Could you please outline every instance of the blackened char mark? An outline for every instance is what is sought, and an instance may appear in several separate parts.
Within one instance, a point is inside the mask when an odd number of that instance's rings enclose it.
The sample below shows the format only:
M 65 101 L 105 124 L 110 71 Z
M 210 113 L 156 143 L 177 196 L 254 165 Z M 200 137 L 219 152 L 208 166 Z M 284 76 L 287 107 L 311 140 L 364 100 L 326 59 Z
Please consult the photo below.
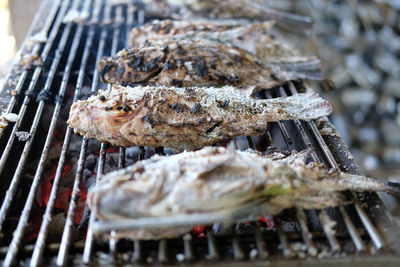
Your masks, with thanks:
M 104 77 L 104 75 L 110 71 L 112 69 L 117 67 L 117 64 L 107 61 L 103 68 L 102 69 L 100 73 L 100 75 L 103 79 Z
M 275 81 L 279 81 L 279 79 L 273 72 L 271 75 L 270 73 L 270 78 L 274 80 Z
M 200 61 L 193 63 L 193 68 L 197 76 L 204 77 L 208 75 L 208 71 L 207 67 L 204 62 Z
M 143 119 L 145 122 L 149 123 L 153 126 L 157 124 L 156 123 L 151 117 L 148 113 Z
M 172 79 L 171 81 L 171 85 L 174 86 L 182 87 L 183 83 L 181 80 L 176 79 Z
M 152 30 L 158 33 L 160 30 L 160 25 L 156 24 L 157 25 L 153 25 Z
M 241 79 L 240 78 L 235 76 L 236 77 L 228 76 L 230 75 L 225 75 L 220 73 L 216 73 L 215 75 L 218 79 L 218 82 L 223 83 L 236 84 L 240 83 Z
M 166 35 L 167 34 L 170 33 L 171 27 L 172 29 L 172 24 L 170 24 L 172 23 L 168 24 L 164 27 L 164 31 Z
M 223 123 L 221 121 L 217 121 L 219 122 L 216 122 L 213 126 L 206 130 L 206 133 L 209 133 L 213 131 L 219 126 Z
M 180 56 L 186 55 L 187 51 L 186 50 L 182 48 L 178 42 L 176 42 L 176 51 L 178 55 L 182 55 Z
M 142 66 L 142 56 L 138 56 L 137 58 L 133 57 L 131 61 L 127 63 L 128 65 L 129 66 L 133 68 L 134 70 L 138 72 L 142 71 L 141 64 Z
M 192 107 L 191 112 L 192 114 L 196 114 L 200 112 L 202 109 L 201 105 L 199 104 L 201 103 L 197 103 Z
M 159 56 L 155 58 L 154 58 L 148 62 L 143 65 L 143 71 L 146 72 L 151 72 L 157 68 L 158 67 L 158 63 L 161 61 L 161 57 Z
M 170 108 L 175 111 L 175 112 L 180 113 L 184 112 L 185 108 L 185 105 L 184 105 L 180 103 L 175 103 L 173 104 L 172 104 Z
M 215 99 L 216 103 L 217 101 L 217 106 L 220 108 L 224 108 L 228 106 L 230 102 L 230 101 L 229 99 L 224 101 L 222 101 Z
M 130 106 L 126 105 L 123 107 L 123 111 L 126 112 L 128 112 L 132 110 Z
M 169 70 L 173 68 L 172 62 L 171 64 L 168 60 L 165 64 L 163 69 L 165 70 Z

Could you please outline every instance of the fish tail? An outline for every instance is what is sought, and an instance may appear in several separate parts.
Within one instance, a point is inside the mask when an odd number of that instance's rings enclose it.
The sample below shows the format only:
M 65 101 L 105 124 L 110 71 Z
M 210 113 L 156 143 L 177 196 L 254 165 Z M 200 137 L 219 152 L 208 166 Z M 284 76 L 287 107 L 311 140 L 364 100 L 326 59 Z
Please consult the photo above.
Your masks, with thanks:
M 301 93 L 288 97 L 284 97 L 267 100 L 271 104 L 276 107 L 277 111 L 274 112 L 274 116 L 278 116 L 277 119 L 282 120 L 298 119 L 305 120 L 315 119 L 324 116 L 328 116 L 332 112 L 332 108 L 328 101 L 322 98 L 316 93 Z
M 252 5 L 263 13 L 264 19 L 274 20 L 278 26 L 290 32 L 306 34 L 310 34 L 313 29 L 313 21 L 310 17 L 276 10 L 267 6 L 264 4 L 257 3 L 253 1 L 247 1 Z
M 294 80 L 300 79 L 317 80 L 323 80 L 322 67 L 320 59 L 314 57 L 310 58 L 304 59 L 297 61 L 283 61 L 270 64 L 276 68 L 286 73 L 290 77 L 285 77 Z
M 400 197 L 400 183 L 396 182 L 388 182 L 384 181 L 386 186 L 386 189 L 383 191 L 394 196 L 399 197 Z
M 330 178 L 326 180 L 321 181 L 322 183 L 320 186 L 320 188 L 326 191 L 337 191 L 352 190 L 357 192 L 374 191 L 379 191 L 388 193 L 395 196 L 400 197 L 400 183 L 392 182 L 382 179 L 371 178 L 357 175 L 351 175 L 344 173 L 340 175 L 345 177 L 336 179 L 334 178 Z

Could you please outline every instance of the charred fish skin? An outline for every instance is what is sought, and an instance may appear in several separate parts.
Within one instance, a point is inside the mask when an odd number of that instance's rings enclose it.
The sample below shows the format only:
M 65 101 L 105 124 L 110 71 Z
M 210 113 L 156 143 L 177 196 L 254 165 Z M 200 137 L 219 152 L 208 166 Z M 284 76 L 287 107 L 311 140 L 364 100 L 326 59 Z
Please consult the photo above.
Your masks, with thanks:
M 262 21 L 269 20 L 276 20 L 281 28 L 297 33 L 309 33 L 313 26 L 311 18 L 283 12 L 268 7 L 268 0 L 227 0 L 223 1 L 207 0 L 188 0 L 141 0 L 145 5 L 145 9 L 148 14 L 162 18 L 180 18 L 191 19 L 195 18 L 222 19 L 246 19 Z
M 237 217 L 248 215 L 241 207 L 250 207 L 249 213 L 266 211 L 275 214 L 286 208 L 297 206 L 304 208 L 324 208 L 341 204 L 342 199 L 334 194 L 349 189 L 359 191 L 383 191 L 390 190 L 390 186 L 374 179 L 340 172 L 330 173 L 321 165 L 314 163 L 305 164 L 301 156 L 293 156 L 297 160 L 268 158 L 252 151 L 239 151 L 218 147 L 207 147 L 195 152 L 186 152 L 170 156 L 156 156 L 124 169 L 109 173 L 94 187 L 88 198 L 89 207 L 103 220 L 116 220 L 130 218 L 176 216 L 195 213 L 228 212 Z M 262 205 L 255 208 L 247 205 L 257 199 L 264 201 Z
M 257 23 L 246 23 L 229 20 L 230 21 L 219 21 L 201 20 L 193 21 L 171 20 L 155 20 L 145 25 L 133 28 L 130 32 L 130 47 L 137 47 L 144 46 L 153 43 L 162 42 L 168 39 L 176 41 L 185 40 L 207 40 L 219 42 L 240 48 L 256 56 L 261 62 L 305 62 L 317 59 L 316 57 L 303 57 L 297 49 L 285 43 L 284 40 L 278 40 L 269 32 L 275 23 L 274 21 L 269 21 Z
M 306 67 L 306 72 L 302 72 L 300 67 L 294 67 L 290 64 L 282 64 L 278 62 L 269 64 L 263 64 L 255 56 L 240 48 L 228 46 L 224 44 L 206 40 L 190 41 L 174 41 L 168 40 L 161 43 L 151 44 L 145 47 L 139 47 L 123 50 L 113 57 L 103 58 L 99 63 L 99 69 L 100 77 L 103 82 L 121 85 L 129 85 L 136 84 L 183 87 L 204 86 L 221 86 L 225 85 L 246 86 L 257 86 L 261 89 L 268 89 L 281 85 L 285 82 L 304 78 L 311 70 Z
M 320 61 L 316 56 L 306 57 L 301 55 L 299 51 L 287 44 L 281 40 L 276 40 L 269 32 L 274 25 L 274 21 L 270 21 L 259 23 L 252 23 L 242 24 L 230 21 L 223 22 L 197 21 L 182 21 L 170 20 L 160 21 L 156 20 L 149 24 L 131 29 L 131 47 L 137 47 L 160 43 L 162 47 L 167 40 L 176 42 L 185 41 L 202 43 L 205 39 L 209 42 L 215 42 L 241 49 L 254 56 L 258 61 L 267 66 L 272 66 L 276 71 L 280 70 L 290 72 L 294 79 L 323 80 Z
M 289 97 L 261 100 L 257 100 L 247 97 L 253 88 L 238 88 L 230 86 L 219 88 L 188 88 L 140 86 L 134 87 L 114 86 L 112 91 L 100 91 L 99 96 L 93 96 L 87 100 L 74 103 L 71 108 L 68 123 L 76 133 L 105 142 L 120 146 L 127 146 L 138 145 L 170 148 L 177 151 L 198 149 L 222 140 L 226 140 L 234 137 L 247 135 L 252 136 L 262 134 L 270 121 L 294 119 L 312 119 L 330 114 L 332 110 L 328 102 L 315 94 L 299 94 Z
M 201 20 L 197 21 L 175 20 L 165 19 L 167 20 L 154 20 L 149 23 L 143 25 L 138 27 L 134 27 L 130 32 L 130 47 L 134 47 L 141 46 L 146 44 L 173 38 L 177 36 L 181 38 L 184 36 L 190 36 L 195 33 L 197 34 L 202 32 L 207 33 L 223 32 L 227 30 L 236 28 L 240 27 L 241 23 L 233 21 L 221 22 L 216 22 Z

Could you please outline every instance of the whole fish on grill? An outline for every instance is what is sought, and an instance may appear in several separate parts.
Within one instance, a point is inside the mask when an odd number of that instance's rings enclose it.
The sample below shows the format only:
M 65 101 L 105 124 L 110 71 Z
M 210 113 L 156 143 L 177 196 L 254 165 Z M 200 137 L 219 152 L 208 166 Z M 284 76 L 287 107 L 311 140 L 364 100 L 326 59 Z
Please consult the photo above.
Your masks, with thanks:
M 94 187 L 88 196 L 88 204 L 92 211 L 100 218 L 107 221 L 120 220 L 136 218 L 160 218 L 199 214 L 226 214 L 232 221 L 256 219 L 258 215 L 269 214 L 274 215 L 284 209 L 296 206 L 308 209 L 316 208 L 320 209 L 342 204 L 344 200 L 337 192 L 346 190 L 365 191 L 385 191 L 398 193 L 398 189 L 382 181 L 341 172 L 329 172 L 322 166 L 314 162 L 306 164 L 305 159 L 308 153 L 302 153 L 286 158 L 270 158 L 253 151 L 239 151 L 217 147 L 207 147 L 195 152 L 186 152 L 170 156 L 154 156 L 147 160 L 140 161 L 127 168 L 106 174 Z M 140 236 L 147 238 L 157 238 L 164 237 L 162 231 L 154 236 L 154 233 Z M 136 231 L 124 233 L 135 238 Z M 181 233 L 190 230 L 181 227 Z M 182 222 L 176 221 L 177 226 Z
M 294 14 L 283 12 L 269 7 L 267 3 L 271 0 L 226 0 L 222 1 L 214 0 L 142 0 L 146 13 L 155 16 L 165 18 L 180 18 L 189 19 L 198 18 L 221 19 L 244 19 L 264 21 L 267 20 L 273 20 L 277 21 L 278 25 L 286 30 L 298 33 L 308 33 L 312 28 L 312 22 L 311 18 Z
M 188 88 L 166 87 L 132 87 L 114 86 L 111 91 L 100 91 L 97 96 L 92 96 L 88 100 L 75 102 L 71 108 L 68 122 L 76 133 L 105 142 L 120 146 L 140 145 L 157 147 L 162 146 L 177 150 L 191 150 L 201 148 L 219 141 L 245 135 L 259 135 L 265 132 L 268 122 L 281 120 L 298 119 L 308 120 L 323 116 L 329 115 L 331 111 L 330 104 L 314 93 L 297 94 L 292 96 L 272 99 L 258 100 L 247 97 L 246 90 L 251 92 L 254 88 L 237 88 L 230 86 L 219 88 Z
M 182 40 L 178 41 L 167 40 L 145 46 L 132 48 L 120 51 L 115 56 L 103 58 L 99 63 L 99 69 L 100 77 L 103 82 L 123 85 L 138 84 L 189 87 L 194 86 L 220 86 L 224 85 L 247 86 L 257 86 L 261 89 L 267 89 L 281 85 L 287 81 L 301 79 L 320 79 L 319 60 L 284 62 L 262 62 L 254 55 L 238 47 L 233 47 L 223 43 L 206 40 Z
M 240 48 L 254 55 L 261 61 L 266 63 L 277 62 L 295 62 L 314 63 L 316 73 L 313 78 L 321 76 L 318 72 L 320 61 L 315 57 L 302 57 L 299 51 L 280 40 L 275 40 L 275 37 L 269 32 L 275 22 L 271 21 L 256 23 L 249 23 L 245 24 L 234 21 L 207 21 L 203 20 L 197 21 L 167 20 L 155 20 L 142 26 L 133 28 L 130 33 L 130 43 L 131 47 L 138 47 L 152 43 L 163 42 L 168 39 L 176 41 L 186 40 L 197 41 L 207 40 L 219 42 Z

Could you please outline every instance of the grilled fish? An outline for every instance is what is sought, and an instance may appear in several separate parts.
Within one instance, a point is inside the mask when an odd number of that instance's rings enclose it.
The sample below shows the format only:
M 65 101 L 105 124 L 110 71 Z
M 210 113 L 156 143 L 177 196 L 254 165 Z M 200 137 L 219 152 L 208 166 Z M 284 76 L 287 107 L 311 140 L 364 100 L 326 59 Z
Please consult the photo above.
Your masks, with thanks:
M 254 55 L 261 61 L 266 63 L 277 62 L 315 62 L 317 57 L 304 57 L 300 55 L 300 52 L 286 44 L 282 40 L 278 41 L 270 34 L 270 30 L 274 24 L 274 20 L 260 23 L 250 23 L 245 24 L 234 21 L 206 21 L 202 20 L 198 21 L 164 20 L 155 20 L 150 23 L 132 29 L 130 33 L 130 43 L 131 47 L 138 47 L 152 43 L 163 42 L 167 39 L 171 39 L 175 41 L 186 40 L 198 41 L 205 40 L 209 40 L 219 42 L 240 48 Z
M 100 77 L 103 82 L 123 85 L 138 84 L 189 87 L 194 86 L 221 86 L 225 85 L 246 86 L 258 86 L 262 89 L 267 89 L 278 86 L 287 81 L 301 79 L 320 79 L 319 60 L 292 62 L 261 62 L 257 57 L 243 49 L 218 42 L 207 40 L 182 40 L 178 42 L 171 40 L 159 42 L 143 47 L 137 47 L 120 51 L 116 56 L 103 58 L 99 63 L 99 69 Z
M 165 18 L 167 17 L 191 19 L 195 18 L 228 19 L 243 19 L 258 20 L 262 21 L 267 20 L 276 20 L 279 26 L 287 30 L 297 32 L 308 33 L 312 28 L 312 22 L 311 18 L 279 11 L 268 7 L 268 0 L 226 0 L 222 1 L 210 0 L 141 0 L 145 5 L 145 12 L 154 16 Z
M 230 86 L 219 88 L 187 88 L 165 87 L 132 87 L 114 86 L 111 91 L 100 91 L 97 96 L 92 96 L 88 100 L 75 102 L 71 108 L 68 122 L 75 132 L 105 142 L 120 146 L 140 145 L 158 147 L 167 147 L 177 151 L 198 149 L 216 142 L 238 136 L 251 135 L 259 135 L 264 133 L 268 122 L 281 120 L 298 119 L 307 120 L 330 114 L 331 110 L 330 104 L 314 93 L 299 94 L 289 97 L 261 100 L 249 98 L 246 91 L 252 91 L 253 87 L 240 89 Z
M 142 218 L 178 216 L 189 214 L 214 213 L 228 213 L 236 220 L 254 218 L 263 214 L 277 214 L 283 209 L 296 206 L 303 208 L 324 208 L 341 204 L 344 200 L 337 192 L 346 190 L 365 191 L 393 191 L 392 187 L 384 182 L 366 177 L 344 173 L 339 171 L 331 173 L 317 163 L 306 163 L 302 159 L 307 153 L 293 157 L 277 159 L 266 157 L 257 152 L 251 151 L 240 151 L 218 147 L 208 147 L 195 152 L 186 152 L 170 156 L 154 156 L 148 160 L 141 161 L 127 168 L 106 174 L 99 183 L 94 186 L 88 197 L 88 204 L 92 211 L 100 218 L 107 221 Z

